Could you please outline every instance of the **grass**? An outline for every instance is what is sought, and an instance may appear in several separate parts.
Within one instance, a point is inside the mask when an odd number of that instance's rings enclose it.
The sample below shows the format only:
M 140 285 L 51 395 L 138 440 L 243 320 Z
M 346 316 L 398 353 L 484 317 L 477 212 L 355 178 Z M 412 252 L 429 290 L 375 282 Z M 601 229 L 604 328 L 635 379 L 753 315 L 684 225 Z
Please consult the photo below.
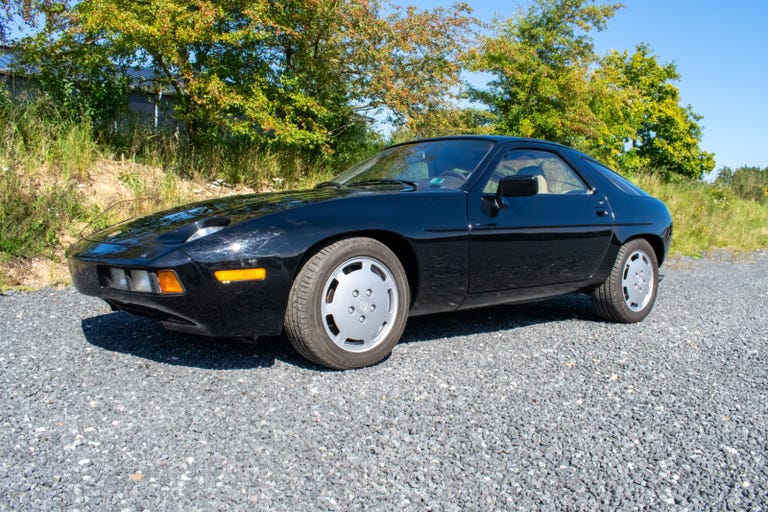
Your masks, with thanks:
M 111 135 L 107 143 L 115 157 L 143 163 L 186 178 L 200 178 L 208 180 L 221 180 L 232 185 L 245 185 L 261 190 L 277 190 L 309 187 L 332 176 L 349 165 L 369 156 L 380 146 L 375 142 L 347 153 L 330 155 L 314 151 L 295 148 L 265 146 L 232 137 L 195 145 L 189 143 L 178 133 L 155 131 L 144 125 L 126 121 L 119 132 Z
M 740 198 L 730 189 L 699 181 L 687 180 L 676 182 L 666 182 L 654 175 L 640 175 L 631 178 L 636 184 L 651 194 L 663 200 L 669 209 L 674 223 L 674 232 L 671 253 L 697 257 L 719 249 L 737 252 L 748 252 L 768 248 L 768 204 Z
M 298 151 L 266 150 L 252 147 L 237 141 L 195 149 L 175 133 L 158 133 L 126 121 L 121 132 L 98 138 L 89 119 L 63 112 L 43 97 L 25 94 L 12 98 L 8 92 L 0 88 L 0 264 L 17 258 L 56 257 L 65 242 L 84 225 L 99 227 L 130 217 L 190 201 L 194 196 L 179 186 L 179 180 L 205 182 L 214 180 L 232 185 L 247 185 L 258 190 L 279 190 L 298 187 L 310 187 L 332 174 Z M 101 172 L 105 160 L 125 164 L 118 180 L 130 190 L 131 197 L 117 201 L 108 193 L 103 197 L 84 197 L 80 190 Z
M 73 188 L 67 184 L 55 181 L 44 183 L 38 182 L 28 176 L 4 168 L 0 180 L 0 252 L 5 258 L 50 253 L 58 246 L 60 229 L 76 219 L 83 217 L 86 213 L 79 201 Z
M 88 120 L 65 119 L 49 102 L 33 100 L 11 101 L 7 93 L 0 91 L 0 201 L 0 261 L 12 258 L 52 253 L 59 244 L 59 234 L 64 226 L 87 214 L 75 193 L 74 184 L 84 176 L 97 154 Z
M 305 151 L 253 147 L 236 140 L 199 148 L 193 147 L 176 134 L 155 132 L 125 123 L 127 130 L 98 139 L 88 119 L 62 113 L 44 99 L 31 97 L 12 98 L 0 89 L 0 289 L 6 286 L 2 265 L 42 256 L 60 262 L 63 248 L 73 240 L 84 226 L 102 227 L 125 218 L 190 201 L 196 196 L 189 191 L 188 182 L 209 183 L 214 180 L 247 185 L 256 190 L 280 190 L 311 187 L 327 179 L 351 161 L 361 159 L 376 148 L 374 143 L 343 155 L 317 157 Z M 641 187 L 664 201 L 670 209 L 675 225 L 671 254 L 698 256 L 720 249 L 737 252 L 748 252 L 768 247 L 768 204 L 740 198 L 731 188 L 690 180 L 667 182 L 654 175 L 642 174 L 631 178 Z M 107 172 L 118 172 L 117 181 L 130 192 L 117 199 L 87 187 Z

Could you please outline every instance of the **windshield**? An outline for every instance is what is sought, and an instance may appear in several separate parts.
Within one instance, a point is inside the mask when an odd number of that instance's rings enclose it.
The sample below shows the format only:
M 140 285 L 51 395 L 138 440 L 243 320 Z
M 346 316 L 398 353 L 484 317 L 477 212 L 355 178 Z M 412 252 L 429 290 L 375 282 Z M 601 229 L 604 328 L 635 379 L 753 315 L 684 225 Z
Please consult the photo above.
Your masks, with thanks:
M 418 142 L 387 148 L 368 160 L 356 165 L 335 177 L 333 183 L 342 186 L 403 185 L 421 189 L 427 188 L 438 189 L 458 189 L 464 184 L 493 145 L 492 141 L 477 139 L 448 139 L 442 140 Z

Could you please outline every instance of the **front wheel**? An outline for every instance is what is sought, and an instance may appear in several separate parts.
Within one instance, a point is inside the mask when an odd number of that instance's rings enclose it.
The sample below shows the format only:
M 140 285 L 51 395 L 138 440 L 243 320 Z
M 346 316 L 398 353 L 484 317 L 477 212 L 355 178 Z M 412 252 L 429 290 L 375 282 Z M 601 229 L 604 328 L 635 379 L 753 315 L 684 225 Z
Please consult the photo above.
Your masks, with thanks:
M 634 239 L 623 245 L 620 249 L 610 275 L 600 287 L 593 291 L 593 303 L 597 314 L 608 320 L 624 323 L 632 323 L 641 321 L 649 314 L 655 302 L 658 285 L 658 265 L 655 253 L 649 243 L 643 239 Z
M 368 238 L 350 238 L 338 241 L 323 248 L 310 257 L 298 273 L 290 292 L 285 322 L 286 333 L 294 348 L 304 357 L 316 363 L 335 369 L 348 369 L 368 366 L 379 362 L 389 355 L 401 336 L 406 323 L 410 299 L 408 282 L 401 263 L 391 250 L 376 240 Z

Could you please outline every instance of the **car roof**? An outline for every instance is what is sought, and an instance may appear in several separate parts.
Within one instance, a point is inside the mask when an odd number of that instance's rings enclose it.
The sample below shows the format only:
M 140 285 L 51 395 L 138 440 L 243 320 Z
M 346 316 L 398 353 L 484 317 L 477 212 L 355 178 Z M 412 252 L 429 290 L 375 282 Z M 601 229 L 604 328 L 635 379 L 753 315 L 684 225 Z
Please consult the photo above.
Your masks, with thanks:
M 499 135 L 453 135 L 431 138 L 415 139 L 392 145 L 392 146 L 396 146 L 414 143 L 447 140 L 462 140 L 471 139 L 492 141 L 497 143 L 516 142 L 526 142 L 539 143 L 569 149 L 575 151 L 574 149 L 559 143 L 541 139 Z
M 493 142 L 497 144 L 510 143 L 532 143 L 546 145 L 555 148 L 559 148 L 567 150 L 579 156 L 611 170 L 615 173 L 612 169 L 598 160 L 583 152 L 572 147 L 559 143 L 542 139 L 500 135 L 488 135 L 467 134 L 463 135 L 456 135 L 419 139 L 419 138 L 388 146 L 395 147 L 402 145 L 425 142 L 448 140 L 484 140 Z

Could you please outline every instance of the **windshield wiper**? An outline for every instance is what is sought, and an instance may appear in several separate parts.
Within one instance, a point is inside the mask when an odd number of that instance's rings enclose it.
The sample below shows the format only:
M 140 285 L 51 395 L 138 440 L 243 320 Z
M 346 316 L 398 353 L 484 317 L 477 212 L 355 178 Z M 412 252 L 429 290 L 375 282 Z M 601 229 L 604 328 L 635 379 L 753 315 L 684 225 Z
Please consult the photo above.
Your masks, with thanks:
M 334 181 L 328 181 L 317 184 L 314 188 L 316 189 L 327 188 L 340 188 L 343 186 L 339 183 Z
M 360 186 L 383 185 L 405 185 L 414 189 L 417 189 L 418 187 L 416 183 L 412 181 L 398 179 L 384 178 L 378 178 L 376 179 L 371 179 L 353 182 L 348 185 L 351 186 Z

